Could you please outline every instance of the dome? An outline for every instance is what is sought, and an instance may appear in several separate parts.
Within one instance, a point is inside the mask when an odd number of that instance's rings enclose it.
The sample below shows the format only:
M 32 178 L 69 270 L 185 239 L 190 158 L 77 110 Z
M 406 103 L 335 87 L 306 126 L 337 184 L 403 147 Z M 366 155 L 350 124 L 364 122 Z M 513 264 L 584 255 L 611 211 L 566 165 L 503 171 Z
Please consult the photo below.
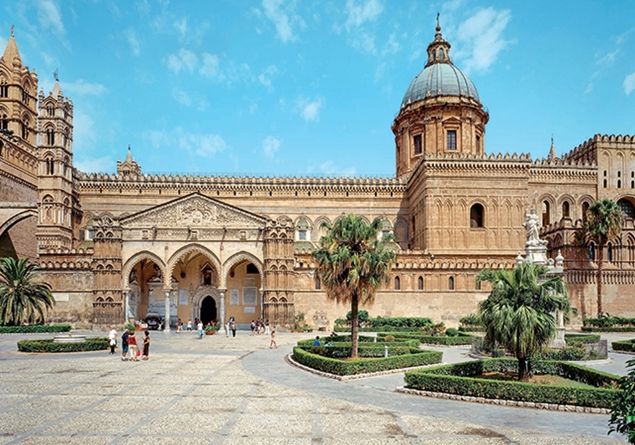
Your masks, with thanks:
M 401 108 L 411 103 L 421 100 L 438 96 L 458 96 L 470 98 L 480 102 L 477 90 L 469 78 L 459 69 L 451 63 L 439 63 L 438 62 L 425 67 L 413 80 L 407 90 L 402 101 Z

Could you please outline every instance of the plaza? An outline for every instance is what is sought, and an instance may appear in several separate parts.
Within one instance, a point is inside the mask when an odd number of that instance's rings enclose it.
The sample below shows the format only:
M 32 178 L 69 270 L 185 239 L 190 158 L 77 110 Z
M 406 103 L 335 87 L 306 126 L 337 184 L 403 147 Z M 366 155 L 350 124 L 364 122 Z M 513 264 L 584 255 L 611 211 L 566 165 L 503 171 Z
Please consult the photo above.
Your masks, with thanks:
M 403 373 L 342 382 L 313 375 L 290 365 L 284 360 L 296 341 L 310 335 L 279 333 L 279 349 L 268 349 L 268 336 L 250 336 L 248 332 L 240 331 L 235 339 L 221 335 L 207 336 L 200 340 L 190 332 L 153 333 L 149 360 L 145 362 L 122 362 L 118 353 L 112 357 L 107 351 L 64 354 L 25 354 L 16 352 L 16 342 L 23 338 L 43 338 L 47 335 L 0 335 L 0 444 L 388 444 L 604 444 L 623 443 L 618 436 L 606 436 L 608 416 L 537 410 L 436 399 L 395 393 L 394 389 L 403 385 Z M 624 374 L 627 355 L 611 353 L 608 361 L 593 364 L 597 369 Z M 467 359 L 466 347 L 443 348 L 445 363 Z M 626 335 L 608 334 L 609 339 L 622 338 Z

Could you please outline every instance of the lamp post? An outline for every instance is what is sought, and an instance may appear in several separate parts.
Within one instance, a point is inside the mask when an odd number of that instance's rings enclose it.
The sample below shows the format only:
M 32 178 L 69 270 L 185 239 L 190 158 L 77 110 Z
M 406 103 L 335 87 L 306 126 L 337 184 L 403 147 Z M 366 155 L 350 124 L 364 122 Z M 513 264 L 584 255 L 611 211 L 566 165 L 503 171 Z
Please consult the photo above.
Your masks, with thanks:
M 164 328 L 164 332 L 169 332 L 170 330 L 170 294 L 171 290 L 169 289 L 165 289 L 165 309 Z

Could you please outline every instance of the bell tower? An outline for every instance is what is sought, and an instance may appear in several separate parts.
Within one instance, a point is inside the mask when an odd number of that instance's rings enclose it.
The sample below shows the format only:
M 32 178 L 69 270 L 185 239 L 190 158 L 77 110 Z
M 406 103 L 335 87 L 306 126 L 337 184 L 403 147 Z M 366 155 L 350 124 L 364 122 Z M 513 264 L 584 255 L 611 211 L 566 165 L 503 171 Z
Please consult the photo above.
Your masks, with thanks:
M 39 94 L 39 130 L 40 144 L 38 152 L 39 165 L 38 170 L 38 195 L 39 216 L 37 234 L 38 249 L 54 247 L 71 248 L 73 239 L 73 178 L 72 155 L 73 125 L 73 103 L 63 95 L 56 72 L 54 85 L 49 95 L 45 97 L 42 90 Z

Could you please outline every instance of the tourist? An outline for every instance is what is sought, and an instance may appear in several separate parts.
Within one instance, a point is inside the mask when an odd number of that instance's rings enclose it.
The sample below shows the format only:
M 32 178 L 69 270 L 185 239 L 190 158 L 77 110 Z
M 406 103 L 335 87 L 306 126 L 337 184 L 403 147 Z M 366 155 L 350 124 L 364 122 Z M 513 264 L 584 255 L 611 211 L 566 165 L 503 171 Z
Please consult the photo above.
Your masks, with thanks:
M 264 325 L 265 330 L 264 334 L 266 335 L 270 335 L 270 326 L 269 321 L 270 320 L 266 319 Z
M 188 331 L 192 331 L 192 321 L 190 320 L 188 320 L 187 325 L 187 329 Z
M 230 327 L 230 323 L 228 320 L 225 324 L 225 329 L 226 337 L 229 337 Z
M 115 326 L 111 326 L 111 329 L 108 336 L 109 340 L 110 352 L 112 356 L 115 353 L 117 332 L 115 328 Z
M 252 336 L 254 335 L 256 328 L 256 324 L 254 320 L 252 320 L 250 324 L 251 333 L 249 334 Z
M 272 348 L 274 347 L 277 348 L 276 335 L 276 328 L 274 324 L 271 329 L 271 338 L 269 347 Z
M 230 321 L 229 326 L 232 333 L 232 337 L 236 337 L 236 323 L 232 316 L 232 321 Z
M 129 332 L 128 330 L 124 328 L 124 331 L 122 335 L 122 360 L 125 360 L 124 361 L 128 359 L 129 345 Z
M 313 342 L 312 346 L 315 347 L 319 347 L 321 346 L 320 337 L 318 336 L 317 335 Z
M 177 327 L 176 332 L 178 333 L 182 331 L 183 324 L 180 318 L 178 318 L 177 321 Z
M 202 339 L 204 335 L 204 329 L 203 322 L 199 320 L 197 324 L 197 328 L 199 339 Z
M 137 340 L 134 331 L 133 331 L 129 334 L 128 338 L 128 342 L 130 353 L 130 358 L 133 362 L 138 360 L 138 351 Z
M 143 340 L 143 349 L 142 360 L 148 360 L 149 355 L 150 339 L 149 332 L 147 329 L 144 331 Z

